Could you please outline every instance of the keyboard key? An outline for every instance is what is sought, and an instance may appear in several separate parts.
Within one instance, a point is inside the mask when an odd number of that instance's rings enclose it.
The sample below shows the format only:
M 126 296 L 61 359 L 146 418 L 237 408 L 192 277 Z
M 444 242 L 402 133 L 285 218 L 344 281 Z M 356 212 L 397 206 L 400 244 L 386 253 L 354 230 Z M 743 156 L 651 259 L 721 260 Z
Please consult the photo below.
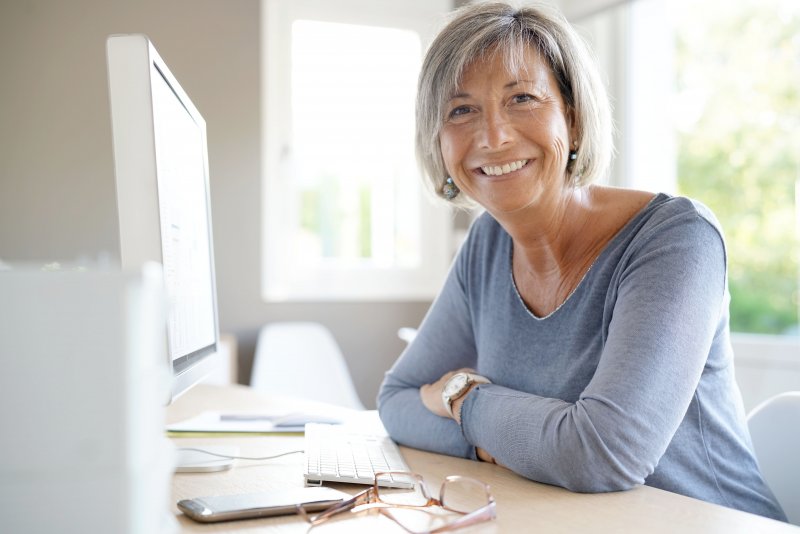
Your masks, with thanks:
M 354 433 L 340 425 L 332 425 L 308 423 L 305 428 L 306 471 L 304 477 L 307 483 L 316 485 L 323 481 L 345 483 L 370 484 L 374 483 L 374 473 L 381 471 L 410 471 L 397 446 L 388 436 Z M 395 480 L 392 485 L 399 487 L 407 487 L 409 483 Z

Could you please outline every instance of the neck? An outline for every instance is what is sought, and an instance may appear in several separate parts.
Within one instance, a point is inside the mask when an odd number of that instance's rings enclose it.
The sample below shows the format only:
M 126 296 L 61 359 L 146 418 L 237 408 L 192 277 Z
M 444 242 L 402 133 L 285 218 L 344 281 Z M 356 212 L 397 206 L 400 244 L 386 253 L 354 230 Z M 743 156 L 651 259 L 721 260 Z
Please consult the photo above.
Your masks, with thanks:
M 510 235 L 514 246 L 514 265 L 531 274 L 548 277 L 561 273 L 580 262 L 576 260 L 587 255 L 583 245 L 590 221 L 591 207 L 591 188 L 568 188 L 559 192 L 558 196 L 514 213 L 492 214 Z

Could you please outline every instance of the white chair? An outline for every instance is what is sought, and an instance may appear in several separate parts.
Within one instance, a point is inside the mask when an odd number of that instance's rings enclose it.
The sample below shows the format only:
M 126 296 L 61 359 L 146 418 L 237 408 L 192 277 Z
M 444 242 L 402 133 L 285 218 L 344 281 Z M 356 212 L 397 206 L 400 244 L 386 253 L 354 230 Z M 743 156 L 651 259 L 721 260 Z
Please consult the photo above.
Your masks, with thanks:
M 398 330 L 397 334 L 400 339 L 408 344 L 410 344 L 415 338 L 417 334 L 417 329 L 412 327 L 402 327 Z
M 365 409 L 357 394 L 343 356 L 330 331 L 321 324 L 310 322 L 276 322 L 265 325 L 260 331 L 257 343 L 250 384 L 252 388 L 266 392 L 296 396 L 360 410 Z
M 752 410 L 748 416 L 748 425 L 758 461 L 765 479 L 786 513 L 790 522 L 800 526 L 800 391 L 781 393 L 765 401 Z

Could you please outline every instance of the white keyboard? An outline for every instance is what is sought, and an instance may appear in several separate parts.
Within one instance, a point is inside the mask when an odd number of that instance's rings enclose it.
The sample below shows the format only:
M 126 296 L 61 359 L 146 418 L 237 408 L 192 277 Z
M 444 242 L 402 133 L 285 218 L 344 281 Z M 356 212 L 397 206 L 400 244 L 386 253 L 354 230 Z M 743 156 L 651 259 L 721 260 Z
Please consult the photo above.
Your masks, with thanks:
M 313 423 L 307 423 L 305 427 L 305 458 L 306 462 L 304 477 L 307 485 L 321 485 L 323 481 L 328 482 L 363 484 L 373 485 L 375 473 L 385 471 L 410 471 L 395 443 L 386 435 L 358 433 L 345 426 Z M 410 487 L 406 479 L 391 482 L 384 485 L 392 487 Z

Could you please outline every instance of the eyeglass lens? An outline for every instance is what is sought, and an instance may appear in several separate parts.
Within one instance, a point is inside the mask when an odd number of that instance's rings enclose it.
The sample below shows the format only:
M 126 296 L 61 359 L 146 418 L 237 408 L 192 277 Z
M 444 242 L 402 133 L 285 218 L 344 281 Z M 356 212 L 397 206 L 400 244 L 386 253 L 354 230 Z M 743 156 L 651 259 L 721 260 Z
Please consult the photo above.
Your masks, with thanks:
M 384 503 L 399 506 L 426 506 L 429 501 L 428 493 L 421 479 L 413 474 L 399 473 L 380 473 L 376 475 L 376 481 L 379 488 L 378 492 L 379 500 Z M 388 487 L 398 485 L 403 487 Z
M 401 507 L 385 509 L 384 512 L 410 532 L 429 532 L 447 528 L 461 519 L 464 515 L 481 509 L 489 504 L 491 498 L 485 485 L 474 479 L 458 477 L 448 477 L 443 484 L 440 498 L 443 508 L 425 506 L 431 502 L 428 492 L 420 478 L 414 477 L 414 487 L 406 489 L 391 489 L 379 487 L 379 499 L 384 503 Z M 404 506 L 416 506 L 421 508 L 401 508 Z
M 485 485 L 475 479 L 458 477 L 446 480 L 442 487 L 440 498 L 443 507 L 463 513 L 470 513 L 480 509 L 489 503 L 490 498 Z

